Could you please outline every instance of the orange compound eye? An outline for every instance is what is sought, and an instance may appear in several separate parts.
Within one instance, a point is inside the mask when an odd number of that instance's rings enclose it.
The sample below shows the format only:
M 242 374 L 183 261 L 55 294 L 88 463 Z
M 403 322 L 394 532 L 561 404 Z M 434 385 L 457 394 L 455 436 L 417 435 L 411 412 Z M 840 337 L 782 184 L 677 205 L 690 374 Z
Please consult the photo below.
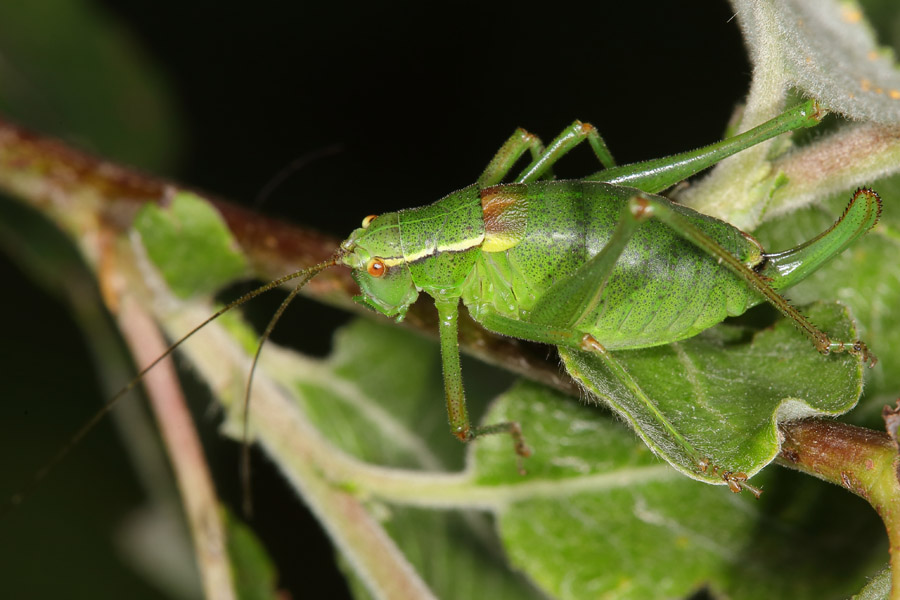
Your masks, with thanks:
M 377 215 L 367 215 L 363 220 L 361 225 L 363 229 L 366 229 L 375 218 L 377 218 Z
M 381 277 L 387 272 L 387 268 L 382 259 L 378 258 L 373 258 L 368 261 L 367 267 L 367 271 L 371 276 L 376 277 Z

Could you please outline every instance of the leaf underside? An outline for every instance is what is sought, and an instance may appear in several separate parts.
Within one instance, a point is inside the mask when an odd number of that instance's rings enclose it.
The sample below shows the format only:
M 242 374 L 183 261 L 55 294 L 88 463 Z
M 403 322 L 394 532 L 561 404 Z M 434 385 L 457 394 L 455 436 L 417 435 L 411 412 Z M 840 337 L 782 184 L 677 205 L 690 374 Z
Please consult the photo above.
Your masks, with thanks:
M 750 337 L 747 331 L 732 325 L 719 326 L 687 340 L 651 349 L 618 352 L 614 354 L 645 394 L 644 400 L 613 378 L 604 363 L 591 353 L 559 348 L 566 369 L 593 394 L 627 420 L 651 449 L 682 472 L 698 480 L 722 484 L 721 471 L 742 472 L 751 476 L 774 459 L 779 450 L 777 422 L 815 415 L 839 415 L 854 407 L 862 390 L 862 366 L 859 358 L 845 354 L 823 356 L 786 320 L 779 320 L 775 326 Z M 856 340 L 855 328 L 845 308 L 835 304 L 816 303 L 805 309 L 811 320 L 837 340 Z M 711 466 L 701 472 L 696 458 L 678 443 L 647 405 L 650 401 L 668 422 Z

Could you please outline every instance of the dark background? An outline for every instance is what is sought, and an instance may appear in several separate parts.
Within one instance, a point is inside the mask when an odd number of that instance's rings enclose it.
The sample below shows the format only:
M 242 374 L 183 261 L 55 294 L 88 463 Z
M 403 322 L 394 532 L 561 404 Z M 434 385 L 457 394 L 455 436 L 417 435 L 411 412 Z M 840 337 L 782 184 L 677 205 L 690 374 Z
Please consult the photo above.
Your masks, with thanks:
M 157 0 L 108 0 L 97 3 L 156 62 L 172 93 L 183 141 L 162 175 L 248 205 L 283 166 L 305 155 L 312 159 L 257 207 L 261 212 L 345 236 L 368 214 L 428 203 L 473 181 L 515 126 L 523 126 L 548 141 L 576 117 L 596 124 L 620 164 L 689 149 L 719 139 L 731 112 L 746 92 L 750 70 L 727 2 L 615 3 L 500 5 L 456 3 L 451 11 L 429 3 L 313 3 L 261 0 L 251 3 Z M 77 449 L 24 507 L 0 523 L 0 588 L 4 597 L 160 597 L 118 560 L 108 540 L 117 519 L 140 501 L 140 489 L 108 423 Z M 0 256 L 3 285 L 5 407 L 21 425 L 2 435 L 2 459 L 15 466 L 15 481 L 33 471 L 87 418 L 105 396 L 79 331 L 62 304 L 32 285 L 17 267 Z M 259 533 L 279 564 L 281 584 L 295 596 L 340 597 L 347 592 L 327 541 L 301 503 L 256 461 Z M 283 328 L 300 327 L 310 350 L 323 353 L 340 314 L 305 304 Z M 225 500 L 237 507 L 236 455 L 232 444 L 222 443 L 214 460 Z M 580 149 L 558 167 L 558 175 L 576 177 L 598 169 L 588 149 Z M 210 440 L 216 438 L 202 393 L 197 408 Z M 97 150 L 80 132 L 56 131 L 61 135 Z M 2 477 L 4 494 L 18 486 Z

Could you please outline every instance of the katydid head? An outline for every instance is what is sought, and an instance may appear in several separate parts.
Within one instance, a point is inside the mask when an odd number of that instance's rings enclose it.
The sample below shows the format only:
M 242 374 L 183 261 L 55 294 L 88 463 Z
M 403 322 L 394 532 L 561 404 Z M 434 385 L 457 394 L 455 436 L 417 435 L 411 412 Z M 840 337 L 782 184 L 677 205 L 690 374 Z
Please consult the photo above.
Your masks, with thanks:
M 340 261 L 352 269 L 352 275 L 363 293 L 353 299 L 387 316 L 402 320 L 411 304 L 415 301 L 419 293 L 402 253 L 398 213 L 389 213 L 378 217 L 370 216 L 365 218 L 361 227 L 357 229 L 341 244 Z

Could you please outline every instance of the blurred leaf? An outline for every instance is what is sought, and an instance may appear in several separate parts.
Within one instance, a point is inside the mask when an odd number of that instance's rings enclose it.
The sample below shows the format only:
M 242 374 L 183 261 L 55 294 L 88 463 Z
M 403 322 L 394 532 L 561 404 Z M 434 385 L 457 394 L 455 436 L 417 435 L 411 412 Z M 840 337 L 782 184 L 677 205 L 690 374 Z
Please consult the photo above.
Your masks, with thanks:
M 97 3 L 84 0 L 41 0 L 33 2 L 0 2 L 0 111 L 21 124 L 37 130 L 54 133 L 105 156 L 148 169 L 167 170 L 173 165 L 179 141 L 180 124 L 161 73 L 124 28 L 118 26 Z
M 223 519 L 227 528 L 227 538 L 228 552 L 239 600 L 275 600 L 279 598 L 277 591 L 277 571 L 261 543 L 250 528 L 235 518 L 227 509 L 223 508 Z
M 894 0 L 863 0 L 859 3 L 864 7 L 864 11 L 868 21 L 872 27 L 877 33 L 879 41 L 892 47 L 896 52 L 900 47 L 900 13 Z

